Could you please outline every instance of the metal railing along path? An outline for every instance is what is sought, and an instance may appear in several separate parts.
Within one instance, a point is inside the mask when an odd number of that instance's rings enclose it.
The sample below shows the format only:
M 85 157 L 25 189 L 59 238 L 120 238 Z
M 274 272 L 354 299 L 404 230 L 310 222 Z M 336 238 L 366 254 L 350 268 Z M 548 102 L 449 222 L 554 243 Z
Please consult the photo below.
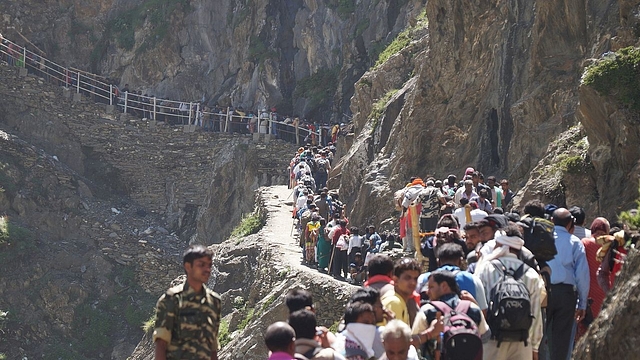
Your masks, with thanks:
M 331 127 L 319 125 L 315 131 L 303 126 L 295 126 L 278 118 L 274 112 L 261 112 L 257 115 L 240 115 L 229 107 L 213 111 L 204 106 L 198 101 L 179 101 L 138 94 L 121 89 L 104 77 L 71 67 L 62 66 L 46 58 L 43 53 L 36 53 L 0 35 L 0 56 L 8 65 L 23 68 L 29 73 L 42 78 L 46 81 L 87 97 L 93 101 L 106 104 L 119 109 L 119 111 L 150 120 L 163 121 L 173 125 L 194 125 L 206 131 L 272 134 L 279 139 L 298 144 L 305 143 L 307 139 L 315 137 L 318 144 L 324 145 L 331 137 Z

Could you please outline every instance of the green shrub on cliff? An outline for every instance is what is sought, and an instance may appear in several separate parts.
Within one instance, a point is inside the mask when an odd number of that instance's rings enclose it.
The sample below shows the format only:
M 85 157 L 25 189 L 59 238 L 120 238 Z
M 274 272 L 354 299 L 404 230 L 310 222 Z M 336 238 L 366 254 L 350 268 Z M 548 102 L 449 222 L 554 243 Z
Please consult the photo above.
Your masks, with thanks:
M 372 109 L 369 116 L 369 119 L 373 119 L 373 124 L 371 132 L 373 134 L 378 126 L 380 119 L 384 112 L 386 105 L 389 101 L 399 90 L 397 89 L 390 89 L 384 96 L 379 99 L 373 104 Z
M 412 39 L 410 35 L 411 29 L 407 29 L 398 34 L 398 35 L 379 55 L 374 67 L 375 68 L 379 66 L 385 62 L 393 55 L 399 52 L 407 46 L 408 46 Z
M 632 229 L 637 230 L 635 229 L 640 229 L 640 213 L 637 211 L 623 211 L 618 216 L 620 221 L 628 225 Z M 637 208 L 640 209 L 640 198 L 636 200 Z M 638 191 L 640 194 L 640 187 Z
M 5 263 L 8 259 L 33 250 L 36 249 L 35 238 L 32 232 L 15 224 L 11 223 L 8 217 L 2 216 L 0 219 L 0 264 Z
M 428 25 L 428 19 L 426 15 L 426 9 L 423 9 L 420 14 L 416 18 L 416 22 L 414 26 L 411 26 L 399 33 L 393 41 L 382 50 L 375 49 L 381 45 L 376 45 L 372 51 L 373 55 L 377 54 L 377 60 L 373 68 L 376 68 L 388 60 L 393 55 L 400 52 L 410 44 L 412 40 L 416 40 L 418 31 L 427 27 Z
M 259 213 L 253 213 L 245 217 L 244 216 L 239 225 L 233 230 L 231 234 L 232 236 L 243 237 L 256 233 L 263 227 L 264 223 L 263 219 L 261 219 Z
M 588 67 L 585 71 L 582 78 L 582 83 L 592 87 L 602 95 L 612 97 L 621 103 L 633 109 L 640 110 L 640 48 L 627 47 L 614 53 L 608 53 L 603 56 L 604 57 Z

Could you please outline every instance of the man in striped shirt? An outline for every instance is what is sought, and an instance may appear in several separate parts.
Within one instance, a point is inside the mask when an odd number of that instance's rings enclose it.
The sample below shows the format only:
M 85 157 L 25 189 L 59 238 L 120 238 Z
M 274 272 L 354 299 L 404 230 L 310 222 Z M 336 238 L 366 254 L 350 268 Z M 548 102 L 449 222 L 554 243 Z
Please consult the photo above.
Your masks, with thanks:
M 534 317 L 529 333 L 528 342 L 503 341 L 498 348 L 498 341 L 493 339 L 484 345 L 484 358 L 499 360 L 538 360 L 538 349 L 541 342 L 543 331 L 543 326 L 541 310 L 541 294 L 544 284 L 538 273 L 533 268 L 529 267 L 521 278 L 529 292 L 531 311 Z M 495 237 L 496 247 L 490 254 L 482 256 L 475 271 L 475 276 L 479 277 L 484 286 L 487 303 L 491 302 L 491 291 L 497 283 L 503 279 L 503 273 L 492 264 L 492 260 L 499 259 L 508 268 L 517 269 L 522 263 L 518 256 L 525 243 L 518 229 L 515 225 L 509 225 L 503 229 L 498 231 Z

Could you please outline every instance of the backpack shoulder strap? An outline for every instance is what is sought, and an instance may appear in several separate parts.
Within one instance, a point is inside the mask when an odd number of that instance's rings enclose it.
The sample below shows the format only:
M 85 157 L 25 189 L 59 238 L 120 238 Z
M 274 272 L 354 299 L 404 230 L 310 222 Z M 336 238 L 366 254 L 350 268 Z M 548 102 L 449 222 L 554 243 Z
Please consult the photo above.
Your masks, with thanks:
M 471 302 L 467 300 L 460 300 L 458 304 L 455 309 L 456 312 L 458 313 L 462 313 L 467 314 L 471 306 Z
M 303 356 L 308 359 L 312 359 L 314 357 L 324 348 L 320 347 L 316 347 L 314 348 L 313 348 L 304 353 Z
M 522 262 L 518 268 L 513 271 L 513 278 L 516 280 L 518 280 L 522 278 L 528 269 L 530 267 L 523 262 Z
M 506 270 L 507 270 L 503 262 L 498 258 L 491 261 L 491 263 L 503 276 L 506 274 Z
M 525 274 L 529 267 L 523 261 L 518 259 L 519 260 L 521 264 L 516 268 L 514 268 L 507 266 L 498 258 L 498 259 L 493 260 L 499 262 L 501 266 L 500 268 L 504 273 L 505 276 L 508 272 L 508 274 L 513 277 L 516 281 L 520 279 Z M 499 266 L 495 263 L 494 262 L 494 266 L 498 267 Z
M 439 301 L 431 301 L 431 305 L 437 310 L 442 312 L 443 316 L 445 316 L 449 314 L 453 309 L 447 304 L 445 302 Z

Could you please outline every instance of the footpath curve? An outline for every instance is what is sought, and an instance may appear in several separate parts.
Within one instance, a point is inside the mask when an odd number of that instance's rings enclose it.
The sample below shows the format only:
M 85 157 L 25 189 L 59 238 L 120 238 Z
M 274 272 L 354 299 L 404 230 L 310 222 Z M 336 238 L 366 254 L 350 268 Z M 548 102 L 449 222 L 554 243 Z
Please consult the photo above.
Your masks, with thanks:
M 302 254 L 298 238 L 296 231 L 293 227 L 292 210 L 294 201 L 293 196 L 293 189 L 288 189 L 286 185 L 277 185 L 266 187 L 262 192 L 263 203 L 267 211 L 267 218 L 266 223 L 261 232 L 265 238 L 270 239 L 270 243 L 274 246 L 273 250 L 276 255 L 281 257 L 284 263 L 296 270 L 306 272 L 313 276 L 325 278 L 340 284 L 347 284 L 346 282 L 340 281 L 327 274 L 322 273 L 315 269 L 302 265 Z

